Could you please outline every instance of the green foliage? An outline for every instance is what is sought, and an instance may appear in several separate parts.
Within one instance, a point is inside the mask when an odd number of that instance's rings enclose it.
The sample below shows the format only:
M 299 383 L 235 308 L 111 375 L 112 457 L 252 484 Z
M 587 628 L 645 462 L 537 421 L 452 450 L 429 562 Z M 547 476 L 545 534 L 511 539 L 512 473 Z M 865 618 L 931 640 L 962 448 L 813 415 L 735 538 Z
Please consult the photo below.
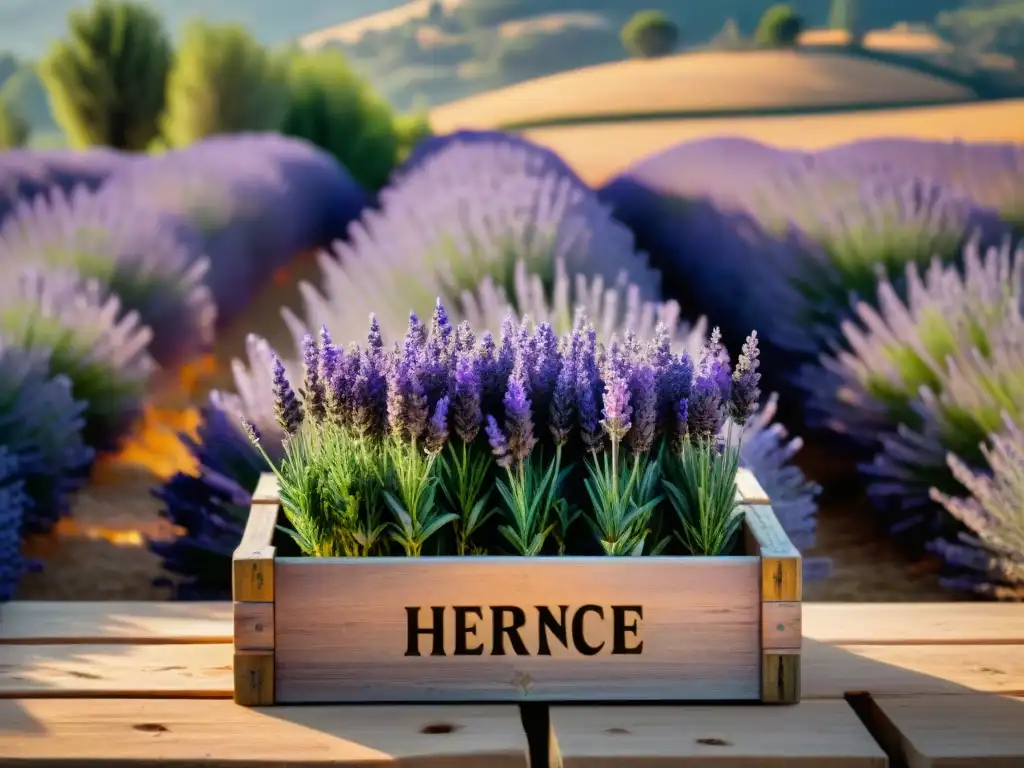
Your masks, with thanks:
M 654 58 L 670 54 L 679 43 L 680 32 L 678 26 L 662 12 L 655 10 L 646 10 L 635 13 L 621 30 L 621 41 L 629 55 L 635 58 Z
M 412 114 L 395 116 L 395 128 L 398 139 L 398 151 L 397 162 L 403 162 L 415 146 L 421 141 L 431 136 L 432 132 L 426 111 L 422 109 Z
M 352 70 L 343 54 L 335 49 L 312 53 L 293 52 L 286 59 L 289 104 L 281 128 L 282 133 L 310 141 L 333 155 L 365 187 L 376 190 L 385 184 L 400 155 L 402 138 L 390 106 L 377 96 L 369 84 Z
M 855 32 L 857 8 L 856 7 L 856 0 L 832 0 L 829 14 L 828 25 L 831 29 L 849 31 L 851 35 Z
M 29 124 L 13 106 L 0 93 L 0 150 L 14 149 L 24 147 L 28 142 L 31 133 Z
M 677 453 L 670 454 L 664 468 L 667 476 L 664 486 L 670 504 L 676 513 L 681 527 L 674 533 L 688 551 L 696 555 L 713 556 L 728 554 L 736 532 L 742 520 L 742 514 L 739 510 L 735 484 L 739 461 L 739 449 L 728 444 L 720 453 L 713 443 L 704 441 L 692 442 L 687 437 Z
M 167 104 L 162 133 L 168 147 L 183 147 L 208 136 L 225 133 L 274 131 L 279 129 L 288 107 L 287 80 L 281 60 L 262 46 L 241 26 L 231 24 L 216 26 L 197 21 L 186 28 L 167 86 Z
M 40 72 L 57 122 L 65 132 L 72 147 L 80 148 L 101 145 L 127 150 L 144 150 L 158 133 L 160 116 L 163 110 L 165 86 L 173 55 L 172 47 L 159 16 L 140 3 L 96 0 L 91 9 L 71 12 L 69 16 L 69 38 L 53 44 L 40 66 Z
M 803 20 L 791 6 L 786 4 L 777 4 L 770 7 L 763 15 L 758 25 L 754 38 L 757 45 L 765 47 L 791 47 L 796 45 L 804 26 Z

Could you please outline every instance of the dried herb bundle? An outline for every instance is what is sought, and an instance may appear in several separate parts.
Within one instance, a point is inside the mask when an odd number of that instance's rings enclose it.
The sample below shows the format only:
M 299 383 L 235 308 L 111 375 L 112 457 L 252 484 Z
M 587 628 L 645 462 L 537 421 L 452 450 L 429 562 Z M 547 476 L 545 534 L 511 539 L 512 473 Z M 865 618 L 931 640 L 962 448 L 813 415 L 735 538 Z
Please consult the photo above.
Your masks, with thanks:
M 715 330 L 696 364 L 687 353 L 674 355 L 668 330 L 660 326 L 652 343 L 642 343 L 630 332 L 605 346 L 581 312 L 571 331 L 559 338 L 549 325 L 507 315 L 497 341 L 488 332 L 477 338 L 467 322 L 454 328 L 439 300 L 429 328 L 411 313 L 404 342 L 387 349 L 373 317 L 365 345 L 340 349 L 322 327 L 319 342 L 307 335 L 303 344 L 303 378 L 296 389 L 279 360 L 274 363 L 275 412 L 285 435 L 283 460 L 275 463 L 264 450 L 257 427 L 246 424 L 250 437 L 277 475 L 291 535 L 307 555 L 322 556 L 481 554 L 680 554 L 717 555 L 730 553 L 741 517 L 734 497 L 741 431 L 756 410 L 760 394 L 757 336 L 752 332 L 733 368 Z

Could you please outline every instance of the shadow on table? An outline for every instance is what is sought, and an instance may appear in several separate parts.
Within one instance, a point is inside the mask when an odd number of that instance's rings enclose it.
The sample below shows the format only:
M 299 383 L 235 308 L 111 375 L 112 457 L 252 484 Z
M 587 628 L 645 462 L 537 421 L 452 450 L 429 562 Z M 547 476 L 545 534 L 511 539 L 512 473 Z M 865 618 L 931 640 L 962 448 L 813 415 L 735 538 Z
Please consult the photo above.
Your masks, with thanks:
M 986 700 L 999 701 L 999 708 L 1013 710 L 1011 716 L 1024 724 L 1024 702 L 1008 697 L 1024 693 L 1024 678 L 1011 657 L 1000 665 L 998 652 L 976 662 L 965 658 L 956 645 L 922 647 L 902 646 L 903 650 L 892 653 L 893 646 L 859 646 L 857 651 L 804 639 L 802 668 L 803 702 L 845 699 L 890 759 L 891 767 L 905 766 L 907 745 L 876 704 L 874 697 L 922 697 L 971 695 L 977 703 Z M 382 712 L 385 703 L 331 708 L 320 706 L 281 706 L 257 710 L 260 715 L 324 733 L 335 739 L 387 754 L 397 742 L 411 749 L 444 750 L 448 741 L 455 755 L 460 744 L 481 743 L 479 705 L 455 705 L 440 707 L 428 705 L 401 706 L 398 727 L 406 730 L 402 735 L 380 725 L 391 718 L 393 711 Z M 519 702 L 533 766 L 548 766 L 550 742 L 550 708 L 561 702 L 533 702 Z M 747 702 L 653 703 L 640 701 L 595 703 L 562 702 L 567 707 L 613 706 L 618 707 L 678 707 L 681 724 L 687 708 L 715 706 L 744 707 L 745 723 L 762 715 L 768 723 L 776 721 L 784 707 Z M 869 657 L 874 649 L 888 649 L 890 662 Z M 948 677 L 939 677 L 914 667 L 939 666 Z M 596 743 L 610 735 L 595 731 L 592 735 Z M 716 733 L 707 736 L 700 744 L 715 743 Z M 934 662 L 936 652 L 946 660 Z M 723 758 L 731 745 L 723 745 Z M 961 733 L 966 742 L 971 733 Z

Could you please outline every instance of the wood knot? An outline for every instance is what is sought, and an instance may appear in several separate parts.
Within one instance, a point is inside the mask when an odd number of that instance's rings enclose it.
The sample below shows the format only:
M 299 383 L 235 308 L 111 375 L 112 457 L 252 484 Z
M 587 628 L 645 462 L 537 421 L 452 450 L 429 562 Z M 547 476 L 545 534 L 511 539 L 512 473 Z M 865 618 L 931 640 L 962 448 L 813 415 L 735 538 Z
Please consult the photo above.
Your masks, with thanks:
M 722 747 L 731 746 L 731 743 L 725 740 L 718 738 L 699 738 L 695 741 L 701 745 Z
M 428 735 L 440 735 L 453 733 L 461 728 L 461 726 L 445 723 L 438 723 L 434 724 L 429 724 L 420 729 L 420 733 Z
M 169 729 L 161 724 L 155 723 L 143 723 L 133 725 L 132 728 L 137 731 L 148 733 L 162 733 L 169 732 Z
M 629 735 L 632 733 L 627 729 L 619 727 L 613 727 L 611 728 L 605 729 L 604 733 L 611 735 Z

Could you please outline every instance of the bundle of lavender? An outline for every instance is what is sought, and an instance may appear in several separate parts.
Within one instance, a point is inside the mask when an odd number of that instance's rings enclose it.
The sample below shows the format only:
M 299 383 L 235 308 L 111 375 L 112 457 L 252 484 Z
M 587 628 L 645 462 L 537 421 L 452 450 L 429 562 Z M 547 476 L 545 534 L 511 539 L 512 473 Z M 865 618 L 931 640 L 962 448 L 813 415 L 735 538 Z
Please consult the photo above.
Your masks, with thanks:
M 283 510 L 293 530 L 288 531 L 305 554 L 316 556 L 432 555 L 471 554 L 556 555 L 731 554 L 742 515 L 734 496 L 742 429 L 759 405 L 757 333 L 751 333 L 732 367 L 716 329 L 695 364 L 688 354 L 672 354 L 668 330 L 660 326 L 652 343 L 641 344 L 631 332 L 605 346 L 584 315 L 578 314 L 572 331 L 559 338 L 548 324 L 506 316 L 498 341 L 485 331 L 478 340 L 467 322 L 453 328 L 439 300 L 429 329 L 412 313 L 404 341 L 387 349 L 373 317 L 365 346 L 337 347 L 324 327 L 318 343 L 307 334 L 303 347 L 303 380 L 297 395 L 280 360 L 274 366 L 276 413 L 285 435 L 283 459 L 276 465 L 262 448 L 257 428 L 245 424 L 250 437 L 278 477 Z

